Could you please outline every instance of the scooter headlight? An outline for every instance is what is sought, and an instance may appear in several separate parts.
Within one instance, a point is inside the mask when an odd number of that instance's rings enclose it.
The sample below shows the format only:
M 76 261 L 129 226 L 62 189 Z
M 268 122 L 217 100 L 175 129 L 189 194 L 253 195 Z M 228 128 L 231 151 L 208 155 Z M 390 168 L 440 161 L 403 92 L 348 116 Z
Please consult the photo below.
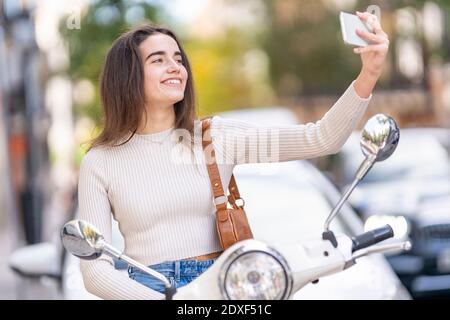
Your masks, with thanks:
M 292 278 L 290 270 L 283 257 L 275 250 L 261 243 L 252 242 L 251 244 L 244 244 L 229 256 L 223 266 L 220 278 L 222 293 L 226 299 L 235 300 L 278 300 L 288 298 L 291 292 L 292 284 Z

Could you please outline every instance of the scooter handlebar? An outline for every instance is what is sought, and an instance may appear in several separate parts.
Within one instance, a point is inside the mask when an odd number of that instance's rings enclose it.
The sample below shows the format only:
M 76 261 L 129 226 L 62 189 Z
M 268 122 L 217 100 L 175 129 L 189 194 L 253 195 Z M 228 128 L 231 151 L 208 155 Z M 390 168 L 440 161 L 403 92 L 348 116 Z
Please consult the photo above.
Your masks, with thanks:
M 394 236 L 393 228 L 389 225 L 385 225 L 387 226 L 382 227 L 372 230 L 351 238 L 353 243 L 352 248 L 352 252 L 365 248 L 385 240 Z

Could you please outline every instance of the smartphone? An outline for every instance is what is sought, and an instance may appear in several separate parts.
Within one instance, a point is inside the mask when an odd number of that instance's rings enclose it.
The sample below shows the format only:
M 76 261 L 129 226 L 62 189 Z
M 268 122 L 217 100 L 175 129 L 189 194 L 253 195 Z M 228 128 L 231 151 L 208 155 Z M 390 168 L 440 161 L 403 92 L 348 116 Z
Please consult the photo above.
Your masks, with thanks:
M 372 43 L 367 41 L 359 37 L 356 33 L 356 28 L 367 32 L 374 33 L 370 26 L 365 24 L 357 15 L 351 14 L 344 12 L 340 12 L 340 20 L 341 28 L 343 39 L 345 44 L 350 45 L 363 47 L 368 45 Z

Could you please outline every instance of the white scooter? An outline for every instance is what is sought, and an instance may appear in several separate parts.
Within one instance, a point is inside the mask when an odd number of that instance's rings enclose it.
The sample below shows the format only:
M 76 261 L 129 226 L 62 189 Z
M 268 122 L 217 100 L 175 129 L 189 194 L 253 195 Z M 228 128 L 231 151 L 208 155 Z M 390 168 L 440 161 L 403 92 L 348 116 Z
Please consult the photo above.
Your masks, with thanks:
M 368 121 L 362 133 L 361 146 L 366 157 L 357 172 L 353 182 L 326 220 L 322 237 L 301 243 L 286 243 L 282 242 L 268 244 L 253 239 L 239 242 L 224 251 L 211 267 L 189 284 L 176 290 L 164 276 L 127 256 L 107 243 L 99 231 L 93 225 L 81 220 L 73 220 L 65 224 L 61 232 L 62 241 L 66 249 L 77 257 L 84 259 L 95 259 L 105 254 L 125 262 L 159 279 L 166 285 L 166 299 L 228 299 L 232 300 L 249 299 L 267 300 L 276 299 L 290 299 L 299 290 L 310 282 L 315 283 L 322 277 L 345 270 L 355 264 L 357 259 L 369 254 L 408 250 L 412 247 L 409 241 L 378 245 L 374 245 L 393 236 L 393 229 L 388 225 L 378 229 L 372 230 L 355 237 L 340 235 L 336 236 L 329 228 L 331 222 L 358 183 L 376 162 L 385 160 L 394 152 L 399 140 L 399 129 L 394 120 L 390 117 L 378 113 Z

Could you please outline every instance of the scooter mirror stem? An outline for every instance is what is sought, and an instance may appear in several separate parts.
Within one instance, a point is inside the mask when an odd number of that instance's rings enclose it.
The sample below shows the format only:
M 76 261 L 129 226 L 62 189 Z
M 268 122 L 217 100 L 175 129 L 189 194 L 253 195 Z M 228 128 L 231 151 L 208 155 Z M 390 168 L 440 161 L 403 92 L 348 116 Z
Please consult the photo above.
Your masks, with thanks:
M 399 140 L 399 129 L 394 119 L 383 114 L 376 114 L 368 120 L 364 127 L 360 141 L 360 145 L 365 158 L 356 172 L 355 179 L 343 195 L 326 220 L 324 226 L 323 239 L 327 239 L 331 241 L 336 248 L 337 246 L 337 242 L 333 234 L 329 229 L 330 224 L 357 185 L 372 167 L 375 162 L 383 161 L 391 156 L 398 144 Z
M 351 185 L 344 194 L 341 198 L 336 206 L 335 206 L 330 214 L 326 220 L 324 227 L 324 232 L 330 231 L 329 230 L 329 226 L 331 222 L 335 217 L 341 208 L 359 182 L 360 180 L 356 178 L 352 183 Z

